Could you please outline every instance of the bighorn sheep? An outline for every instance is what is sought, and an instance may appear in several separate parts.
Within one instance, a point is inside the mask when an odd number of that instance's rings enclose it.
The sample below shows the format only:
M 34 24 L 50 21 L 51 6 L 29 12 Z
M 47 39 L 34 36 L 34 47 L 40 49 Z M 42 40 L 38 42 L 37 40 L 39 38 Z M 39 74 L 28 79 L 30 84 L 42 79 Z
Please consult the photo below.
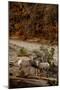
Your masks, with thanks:
M 18 62 L 19 63 L 17 63 L 19 67 L 24 66 L 30 65 L 30 60 L 32 60 L 28 57 L 19 57 Z
M 44 70 L 47 70 L 48 71 L 50 66 L 48 62 L 40 62 L 37 58 L 36 60 L 32 60 L 31 62 L 32 66 L 36 68 L 36 76 L 39 71 L 40 71 L 40 72 Z
M 17 64 L 19 68 L 19 70 L 21 70 L 25 73 L 25 77 L 26 76 L 30 74 L 34 74 L 35 70 L 35 68 L 31 66 L 31 58 L 27 57 L 20 57 L 20 58 L 17 63 Z
M 42 70 L 45 69 L 43 70 L 48 70 L 50 66 L 48 62 L 41 62 L 38 67 Z
M 32 69 L 32 66 L 34 69 L 35 67 L 35 73 L 37 77 L 38 72 L 41 72 L 43 70 L 48 70 L 50 66 L 48 62 L 40 62 L 38 59 L 34 60 L 34 59 L 30 57 L 31 58 L 27 57 L 20 57 L 20 60 L 19 58 L 18 63 L 19 69 L 26 68 L 26 69 L 30 67 L 31 67 L 30 69 Z

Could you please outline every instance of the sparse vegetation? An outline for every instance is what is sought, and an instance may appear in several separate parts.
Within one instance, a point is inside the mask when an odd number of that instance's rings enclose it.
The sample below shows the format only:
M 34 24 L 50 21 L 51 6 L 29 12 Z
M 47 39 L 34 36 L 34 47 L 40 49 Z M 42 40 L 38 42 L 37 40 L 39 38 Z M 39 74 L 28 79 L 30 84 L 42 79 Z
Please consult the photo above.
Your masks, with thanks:
M 58 85 L 58 81 L 53 80 L 53 81 L 48 80 L 49 85 L 52 86 Z
M 43 62 L 48 62 L 51 65 L 51 61 L 53 61 L 55 59 L 53 57 L 54 56 L 54 52 L 55 51 L 54 48 L 51 48 L 51 49 L 50 48 L 47 48 L 42 46 L 40 47 L 40 50 L 35 50 L 32 52 L 36 54 L 37 58 L 40 57 L 40 59 L 44 59 L 42 60 Z M 50 49 L 50 50 L 49 50 Z
M 54 60 L 53 58 L 54 52 L 54 48 L 51 48 L 50 52 L 48 52 L 48 62 L 51 66 L 52 63 L 50 62 Z
M 26 48 L 23 47 L 19 50 L 18 55 L 19 56 L 29 55 L 28 54 L 28 52 Z

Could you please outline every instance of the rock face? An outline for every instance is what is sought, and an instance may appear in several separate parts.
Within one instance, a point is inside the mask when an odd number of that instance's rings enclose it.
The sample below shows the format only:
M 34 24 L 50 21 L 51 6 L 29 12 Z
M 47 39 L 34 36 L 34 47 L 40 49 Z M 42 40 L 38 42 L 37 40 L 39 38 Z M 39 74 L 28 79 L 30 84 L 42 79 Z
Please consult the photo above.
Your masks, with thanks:
M 39 42 L 43 41 L 39 39 L 51 40 L 49 41 L 53 42 L 55 39 L 55 44 L 57 41 L 57 37 L 58 39 L 57 35 L 58 31 L 57 24 L 58 26 L 58 6 L 56 5 L 43 4 L 33 3 L 35 4 L 31 3 L 26 3 L 20 2 L 22 3 L 16 2 L 17 3 L 13 2 L 9 2 L 9 32 L 10 36 L 12 36 L 19 37 L 19 38 L 24 40 L 29 39 L 31 39 L 38 38 L 36 39 L 41 41 Z

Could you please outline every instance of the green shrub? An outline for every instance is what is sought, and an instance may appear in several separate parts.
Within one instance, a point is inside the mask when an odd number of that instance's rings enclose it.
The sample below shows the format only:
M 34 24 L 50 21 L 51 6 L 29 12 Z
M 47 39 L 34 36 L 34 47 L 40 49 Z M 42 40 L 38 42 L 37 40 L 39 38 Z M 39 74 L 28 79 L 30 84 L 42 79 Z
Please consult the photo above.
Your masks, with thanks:
M 23 47 L 19 50 L 18 55 L 18 56 L 27 55 L 28 53 L 27 49 Z
M 58 85 L 58 80 L 54 81 L 49 81 L 48 79 L 48 83 L 50 86 L 53 85 L 51 86 Z
M 52 49 L 48 52 L 48 63 L 51 64 L 52 59 L 53 61 L 54 50 L 55 52 L 54 48 L 50 48 Z

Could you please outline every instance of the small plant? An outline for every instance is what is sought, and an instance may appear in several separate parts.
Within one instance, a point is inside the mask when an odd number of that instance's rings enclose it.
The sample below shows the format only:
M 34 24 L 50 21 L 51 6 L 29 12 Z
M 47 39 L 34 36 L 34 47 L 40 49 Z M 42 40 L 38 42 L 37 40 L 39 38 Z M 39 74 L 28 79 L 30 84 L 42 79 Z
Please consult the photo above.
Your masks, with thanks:
M 28 54 L 27 49 L 23 47 L 19 50 L 18 56 L 22 56 L 23 54 L 23 56 Z
M 54 50 L 54 48 L 50 48 L 52 49 L 48 52 L 48 62 L 51 66 L 51 61 L 53 60 Z
M 41 52 L 42 50 L 43 61 L 45 61 L 46 62 L 48 57 L 49 51 L 48 53 L 48 48 L 41 46 L 40 49 Z
M 35 50 L 34 49 L 33 54 L 34 52 L 38 60 L 39 57 L 41 61 L 42 59 L 42 62 L 48 62 L 50 65 L 51 67 L 51 62 L 55 59 L 53 58 L 54 54 L 54 48 L 49 49 L 46 47 L 41 46 L 40 49 L 41 50 Z
M 55 86 L 53 85 L 58 85 L 58 80 L 49 81 L 48 79 L 48 83 L 51 87 L 51 85 Z

